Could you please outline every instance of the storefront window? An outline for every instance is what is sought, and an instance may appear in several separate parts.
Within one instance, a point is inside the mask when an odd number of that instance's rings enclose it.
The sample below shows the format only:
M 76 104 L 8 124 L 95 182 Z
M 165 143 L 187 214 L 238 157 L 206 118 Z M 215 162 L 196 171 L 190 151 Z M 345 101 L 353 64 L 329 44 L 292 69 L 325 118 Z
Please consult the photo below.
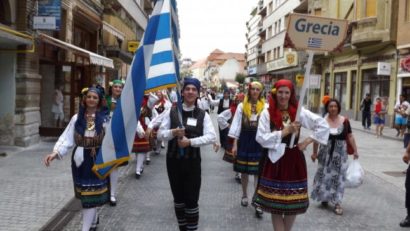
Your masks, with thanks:
M 350 109 L 355 109 L 356 101 L 356 81 L 357 81 L 356 79 L 357 73 L 356 71 L 352 71 L 351 74 L 351 91 L 350 98 L 351 96 L 350 101 Z
M 338 100 L 341 104 L 342 109 L 346 108 L 346 95 L 347 77 L 347 72 L 338 72 L 340 73 L 335 73 L 334 90 L 334 98 Z
M 363 70 L 362 90 L 362 99 L 366 93 L 370 93 L 372 101 L 377 97 L 388 97 L 389 95 L 389 91 L 390 85 L 389 76 L 378 76 L 377 73 L 377 69 L 371 69 L 367 70 Z

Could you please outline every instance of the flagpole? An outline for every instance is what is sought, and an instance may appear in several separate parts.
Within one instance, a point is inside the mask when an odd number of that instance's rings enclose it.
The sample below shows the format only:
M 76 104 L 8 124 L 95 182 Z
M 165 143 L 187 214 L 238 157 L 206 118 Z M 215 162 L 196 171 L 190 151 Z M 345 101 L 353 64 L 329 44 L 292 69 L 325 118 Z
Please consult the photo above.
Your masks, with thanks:
M 309 50 L 307 51 L 308 55 L 308 60 L 305 71 L 303 85 L 300 93 L 299 102 L 296 115 L 295 121 L 299 121 L 300 117 L 301 110 L 306 93 L 307 88 L 309 88 L 309 79 L 307 78 L 310 78 L 311 67 L 313 62 L 314 51 Z M 293 147 L 295 139 L 295 133 L 293 133 L 291 138 L 290 147 Z

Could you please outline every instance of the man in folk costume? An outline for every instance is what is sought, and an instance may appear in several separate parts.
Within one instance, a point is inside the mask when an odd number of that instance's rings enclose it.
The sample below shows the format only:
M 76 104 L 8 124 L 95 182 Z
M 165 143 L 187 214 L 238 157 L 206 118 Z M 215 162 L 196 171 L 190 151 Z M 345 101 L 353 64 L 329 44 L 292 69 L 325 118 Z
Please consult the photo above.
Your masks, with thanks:
M 133 147 L 132 152 L 136 154 L 137 163 L 136 164 L 136 179 L 140 178 L 143 171 L 145 158 L 148 165 L 150 162 L 150 151 L 152 150 L 148 140 L 144 137 L 141 138 L 136 135 Z M 144 96 L 142 104 L 140 114 L 139 121 L 145 132 L 149 123 L 153 118 L 157 116 L 156 111 L 152 110 L 154 106 L 158 99 L 155 95 L 151 94 L 148 96 Z
M 239 104 L 235 113 L 228 135 L 234 139 L 232 150 L 232 152 L 235 157 L 234 170 L 241 173 L 242 193 L 241 205 L 245 207 L 248 206 L 248 187 L 249 175 L 254 175 L 254 186 L 256 186 L 259 170 L 259 164 L 262 154 L 262 149 L 259 143 L 257 143 L 255 139 L 260 115 L 265 106 L 265 101 L 262 94 L 263 86 L 260 82 L 255 81 L 249 84 L 248 92 L 244 99 L 243 103 Z M 262 210 L 256 206 L 255 213 L 258 218 L 262 218 Z
M 120 98 L 123 88 L 124 84 L 122 80 L 117 79 L 112 81 L 112 85 L 110 87 L 109 94 L 106 98 L 107 106 L 110 111 L 110 117 L 113 117 L 112 116 L 117 104 L 117 102 Z M 110 180 L 110 205 L 112 206 L 116 206 L 117 201 L 116 196 L 116 192 L 118 180 L 118 169 L 116 168 L 111 171 L 109 178 Z M 126 165 L 127 163 L 123 164 Z
M 200 147 L 209 144 L 213 144 L 216 140 L 216 134 L 209 114 L 197 107 L 196 104 L 200 89 L 200 84 L 199 80 L 192 78 L 185 78 L 182 93 L 183 99 L 182 112 L 182 126 L 181 126 L 177 109 L 176 107 L 172 107 L 168 112 L 167 110 L 157 135 L 159 139 L 168 141 L 168 147 L 166 156 L 167 170 L 174 201 L 175 211 L 180 230 L 198 230 L 199 210 L 198 204 L 201 181 L 201 152 Z

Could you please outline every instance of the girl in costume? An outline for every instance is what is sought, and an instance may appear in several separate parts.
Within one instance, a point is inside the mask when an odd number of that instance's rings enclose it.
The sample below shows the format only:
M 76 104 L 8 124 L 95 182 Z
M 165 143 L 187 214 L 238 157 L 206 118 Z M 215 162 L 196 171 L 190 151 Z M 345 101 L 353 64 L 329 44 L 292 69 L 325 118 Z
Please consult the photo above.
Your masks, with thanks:
M 243 102 L 238 105 L 229 131 L 228 136 L 233 138 L 234 140 L 232 148 L 232 152 L 235 158 L 234 165 L 234 171 L 241 173 L 242 192 L 241 205 L 245 207 L 248 206 L 248 195 L 247 191 L 249 178 L 248 175 L 254 175 L 254 183 L 256 188 L 257 178 L 259 170 L 259 164 L 262 149 L 259 143 L 257 143 L 255 139 L 260 115 L 265 106 L 265 101 L 262 94 L 263 86 L 260 82 L 252 82 L 249 86 L 248 92 Z M 261 217 L 263 211 L 258 207 L 256 207 L 256 213 L 257 217 Z
M 74 146 L 71 166 L 74 184 L 75 196 L 81 200 L 83 216 L 83 222 L 82 231 L 95 230 L 98 220 L 96 207 L 101 206 L 109 201 L 108 179 L 99 179 L 92 170 L 96 156 L 101 145 L 105 132 L 104 126 L 108 119 L 107 114 L 107 109 L 103 104 L 103 89 L 94 87 L 90 87 L 85 91 L 80 108 L 79 113 L 75 115 L 71 118 L 70 122 L 60 137 L 55 145 L 52 153 L 45 156 L 44 163 L 47 167 L 55 159 L 61 159 L 67 154 L 70 149 Z
M 260 117 L 256 139 L 258 143 L 262 145 L 263 149 L 263 157 L 261 161 L 261 169 L 258 183 L 253 200 L 253 205 L 271 213 L 274 230 L 291 230 L 297 214 L 305 213 L 309 204 L 307 184 L 307 174 L 305 158 L 302 151 L 312 142 L 317 142 L 322 144 L 326 144 L 329 136 L 329 128 L 325 120 L 321 117 L 309 111 L 302 108 L 300 115 L 300 122 L 295 122 L 295 119 L 298 106 L 298 102 L 296 98 L 294 86 L 290 80 L 282 79 L 275 83 L 269 98 L 269 108 L 264 110 Z M 299 131 L 301 125 L 306 128 L 313 130 L 313 134 L 298 144 Z M 295 145 L 290 148 L 290 142 L 292 134 L 296 134 Z

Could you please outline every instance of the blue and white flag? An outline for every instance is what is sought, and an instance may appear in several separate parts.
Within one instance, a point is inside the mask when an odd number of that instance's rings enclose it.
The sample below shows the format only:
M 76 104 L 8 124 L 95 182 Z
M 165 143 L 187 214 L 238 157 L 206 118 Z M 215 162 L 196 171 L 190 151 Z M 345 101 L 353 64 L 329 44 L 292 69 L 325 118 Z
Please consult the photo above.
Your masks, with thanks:
M 141 43 L 134 56 L 121 97 L 115 109 L 111 120 L 106 129 L 106 134 L 103 140 L 102 146 L 99 150 L 93 170 L 99 178 L 106 178 L 114 168 L 129 160 L 130 155 L 137 127 L 143 97 L 144 93 L 169 87 L 173 87 L 177 85 L 179 80 L 179 46 L 178 42 L 179 36 L 177 9 L 175 0 L 157 0 L 153 11 L 150 17 Z

